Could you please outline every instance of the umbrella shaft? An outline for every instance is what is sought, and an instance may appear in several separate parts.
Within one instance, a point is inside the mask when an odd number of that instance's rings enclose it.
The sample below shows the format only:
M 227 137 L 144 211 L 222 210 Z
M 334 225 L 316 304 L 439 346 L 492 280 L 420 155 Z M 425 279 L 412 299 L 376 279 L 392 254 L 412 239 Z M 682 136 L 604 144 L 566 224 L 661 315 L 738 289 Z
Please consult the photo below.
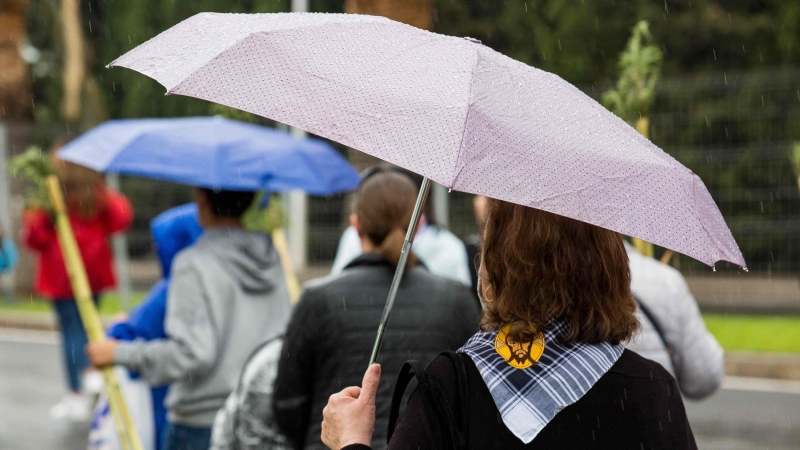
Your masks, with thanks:
M 430 188 L 430 181 L 426 176 L 422 182 L 411 219 L 406 235 L 402 250 L 389 293 L 379 327 L 369 364 L 370 366 L 375 363 L 379 352 L 385 328 L 388 322 L 399 286 L 401 280 L 405 269 L 406 264 L 416 232 L 424 203 Z

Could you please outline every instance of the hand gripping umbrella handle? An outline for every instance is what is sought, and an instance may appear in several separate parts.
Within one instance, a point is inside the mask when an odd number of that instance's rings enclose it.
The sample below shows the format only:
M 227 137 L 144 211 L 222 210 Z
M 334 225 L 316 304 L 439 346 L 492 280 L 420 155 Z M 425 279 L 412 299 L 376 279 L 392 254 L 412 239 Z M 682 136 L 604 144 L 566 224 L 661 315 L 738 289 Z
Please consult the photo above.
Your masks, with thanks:
M 397 266 L 383 313 L 374 345 L 369 364 L 370 366 L 375 363 L 379 352 L 386 326 L 388 322 L 399 286 L 401 280 L 405 269 L 406 264 L 416 232 L 424 203 L 430 188 L 430 181 L 426 176 L 422 182 L 411 219 L 403 245 L 402 250 Z

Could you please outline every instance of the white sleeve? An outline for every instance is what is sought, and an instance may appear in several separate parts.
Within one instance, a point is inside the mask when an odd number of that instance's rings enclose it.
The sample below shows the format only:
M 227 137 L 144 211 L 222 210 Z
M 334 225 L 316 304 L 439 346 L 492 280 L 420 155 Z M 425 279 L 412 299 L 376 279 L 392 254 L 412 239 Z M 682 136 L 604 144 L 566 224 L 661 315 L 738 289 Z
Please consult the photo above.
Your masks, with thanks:
M 696 301 L 682 276 L 678 275 L 676 282 L 677 291 L 674 300 L 677 304 L 674 310 L 678 316 L 670 321 L 679 327 L 676 333 L 668 333 L 675 354 L 673 356 L 677 380 L 683 394 L 690 399 L 701 399 L 712 394 L 721 386 L 724 376 L 724 357 L 723 350 L 712 334 L 707 329 Z

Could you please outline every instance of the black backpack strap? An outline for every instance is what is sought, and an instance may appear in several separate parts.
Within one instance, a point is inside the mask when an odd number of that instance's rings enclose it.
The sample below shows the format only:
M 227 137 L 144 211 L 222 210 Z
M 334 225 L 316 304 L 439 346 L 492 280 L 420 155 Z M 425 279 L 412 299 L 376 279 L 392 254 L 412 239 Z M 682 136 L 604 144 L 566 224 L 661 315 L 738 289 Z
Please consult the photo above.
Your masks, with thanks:
M 458 433 L 461 444 L 461 448 L 466 448 L 466 433 L 468 426 L 469 396 L 466 369 L 463 358 L 466 356 L 452 351 L 441 353 L 449 357 L 454 366 L 456 375 L 457 385 L 457 393 L 456 402 L 458 407 Z
M 419 360 L 410 360 L 403 364 L 396 380 L 390 409 L 390 413 L 387 432 L 387 444 L 394 433 L 399 415 L 400 406 L 407 387 L 413 377 L 417 379 L 417 387 L 421 392 L 425 392 L 426 402 L 430 399 L 428 392 L 431 388 L 430 377 L 424 370 L 424 368 Z
M 639 308 L 642 313 L 648 320 L 653 326 L 660 339 L 664 345 L 669 352 L 670 346 L 666 339 L 664 332 L 659 322 L 655 317 L 652 312 L 639 298 L 634 295 L 634 298 Z
M 634 295 L 634 298 L 641 312 L 653 326 L 668 353 L 674 369 L 678 372 L 678 368 L 680 363 L 679 356 L 674 347 L 667 341 L 665 333 L 658 320 L 649 308 Z
M 457 418 L 438 381 L 425 372 L 423 365 L 418 361 L 407 361 L 403 366 L 397 378 L 392 399 L 387 434 L 387 443 L 390 441 L 395 429 L 399 414 L 400 405 L 408 384 L 412 378 L 417 378 L 417 391 L 423 395 L 427 406 L 437 418 L 438 426 L 432 426 L 438 443 L 444 443 L 445 449 L 462 450 L 466 448 L 465 430 L 466 422 L 466 396 L 466 374 L 462 361 L 459 356 L 451 352 L 444 352 L 455 364 L 459 388 L 456 399 L 459 404 L 460 408 Z

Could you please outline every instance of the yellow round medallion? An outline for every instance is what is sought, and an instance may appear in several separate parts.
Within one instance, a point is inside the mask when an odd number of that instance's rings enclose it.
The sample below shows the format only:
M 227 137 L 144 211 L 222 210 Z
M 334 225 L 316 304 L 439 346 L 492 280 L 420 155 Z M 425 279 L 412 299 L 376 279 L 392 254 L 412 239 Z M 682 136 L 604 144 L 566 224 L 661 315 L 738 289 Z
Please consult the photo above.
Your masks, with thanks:
M 512 325 L 506 325 L 499 331 L 494 344 L 495 349 L 500 356 L 511 366 L 518 369 L 525 369 L 532 365 L 537 364 L 544 351 L 545 345 L 544 337 L 542 332 L 538 332 L 532 341 L 526 342 L 521 342 L 508 337 L 508 333 Z

